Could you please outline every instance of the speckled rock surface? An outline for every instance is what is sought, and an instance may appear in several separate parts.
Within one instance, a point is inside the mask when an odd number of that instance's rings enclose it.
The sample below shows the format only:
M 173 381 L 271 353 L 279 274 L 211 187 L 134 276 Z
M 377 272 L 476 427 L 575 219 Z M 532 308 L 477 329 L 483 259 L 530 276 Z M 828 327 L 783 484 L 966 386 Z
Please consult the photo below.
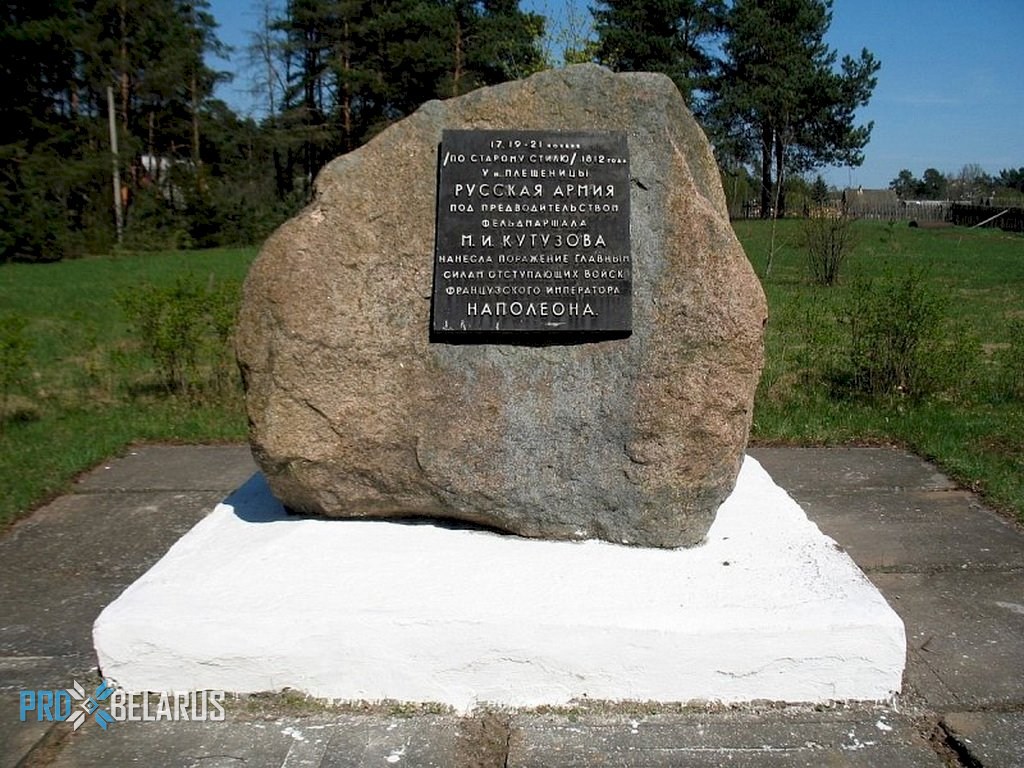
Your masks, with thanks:
M 715 163 L 705 138 L 669 79 L 655 74 L 615 74 L 591 64 L 543 73 L 443 102 L 430 102 L 359 150 L 336 159 L 319 174 L 314 202 L 270 237 L 247 278 L 236 343 L 246 388 L 252 450 L 273 491 L 291 510 L 345 517 L 435 517 L 467 520 L 527 536 L 558 539 L 595 538 L 641 546 L 672 547 L 699 544 L 736 480 L 749 429 L 754 393 L 761 369 L 766 306 L 761 288 L 730 226 Z M 625 131 L 630 151 L 633 331 L 629 338 L 570 344 L 451 344 L 430 342 L 429 331 L 438 146 L 444 128 Z

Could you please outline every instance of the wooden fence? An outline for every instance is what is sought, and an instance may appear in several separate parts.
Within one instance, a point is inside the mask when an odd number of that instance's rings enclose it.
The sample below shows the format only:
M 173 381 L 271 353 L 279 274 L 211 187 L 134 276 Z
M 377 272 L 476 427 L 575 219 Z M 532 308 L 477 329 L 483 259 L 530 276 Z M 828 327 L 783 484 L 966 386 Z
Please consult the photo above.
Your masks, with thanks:
M 951 206 L 950 219 L 954 225 L 972 227 L 976 226 L 997 227 L 1005 231 L 1018 232 L 1024 232 L 1024 208 L 1012 207 L 972 205 L 955 203 Z
M 946 201 L 858 200 L 847 205 L 846 210 L 853 217 L 859 219 L 890 221 L 948 222 L 951 203 Z M 744 202 L 737 211 L 731 211 L 732 218 L 760 218 L 760 206 L 755 202 Z M 785 216 L 799 218 L 806 217 L 813 208 L 806 205 L 802 207 L 789 207 Z M 830 209 L 838 211 L 842 209 L 842 201 L 834 200 L 826 205 Z
M 931 223 L 948 221 L 950 206 L 949 201 L 913 200 L 899 200 L 900 215 L 896 219 Z
M 906 200 L 884 201 L 858 201 L 847 206 L 847 211 L 857 219 L 892 221 L 905 221 L 927 224 L 942 223 L 965 227 L 982 226 L 1013 232 L 1024 232 L 1024 207 L 976 205 L 946 201 L 924 201 Z M 733 212 L 733 218 L 757 218 L 761 212 L 755 203 L 744 203 L 739 212 Z M 802 217 L 807 215 L 807 210 L 791 209 L 787 213 L 787 217 Z M 841 210 L 841 203 L 835 200 L 829 207 L 837 210 Z

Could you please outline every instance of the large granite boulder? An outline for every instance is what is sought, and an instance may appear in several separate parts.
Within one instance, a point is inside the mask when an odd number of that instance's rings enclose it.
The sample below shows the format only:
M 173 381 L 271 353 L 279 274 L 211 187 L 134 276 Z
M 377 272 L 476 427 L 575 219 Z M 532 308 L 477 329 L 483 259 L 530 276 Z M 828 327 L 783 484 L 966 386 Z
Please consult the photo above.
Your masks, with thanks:
M 754 392 L 761 370 L 766 307 L 762 290 L 730 226 L 717 169 L 707 142 L 669 78 L 653 74 L 615 74 L 594 65 L 581 65 L 427 104 L 362 148 L 334 160 L 318 175 L 314 202 L 269 238 L 246 280 L 236 350 L 246 386 L 252 450 L 273 491 L 290 510 L 344 517 L 425 517 L 461 519 L 527 536 L 560 539 L 597 538 L 639 546 L 672 547 L 699 544 L 736 479 L 748 435 Z M 429 335 L 439 141 L 445 128 L 626 131 L 630 156 L 633 330 L 627 338 L 567 343 L 443 343 Z

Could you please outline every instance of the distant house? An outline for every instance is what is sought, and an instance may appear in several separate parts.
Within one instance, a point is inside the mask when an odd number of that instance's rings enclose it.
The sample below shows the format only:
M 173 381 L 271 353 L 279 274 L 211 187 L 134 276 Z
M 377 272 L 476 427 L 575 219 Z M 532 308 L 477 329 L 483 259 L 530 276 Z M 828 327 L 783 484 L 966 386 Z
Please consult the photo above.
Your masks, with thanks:
M 139 159 L 139 165 L 141 169 L 140 186 L 145 187 L 155 186 L 166 201 L 176 208 L 182 208 L 185 204 L 185 197 L 180 187 L 173 176 L 181 176 L 174 171 L 182 168 L 191 169 L 192 163 L 186 160 L 180 160 L 147 154 L 142 154 Z
M 859 187 L 843 190 L 842 201 L 848 212 L 856 218 L 884 220 L 943 221 L 948 217 L 949 201 L 923 200 L 901 200 L 893 189 L 866 189 Z
M 948 220 L 951 207 L 950 202 L 945 200 L 904 200 L 900 202 L 903 207 L 903 218 L 909 219 L 913 221 L 920 221 L 940 222 Z
M 849 213 L 858 218 L 890 220 L 904 218 L 901 202 L 893 189 L 865 189 L 861 187 L 845 189 L 842 194 L 842 201 L 844 206 Z

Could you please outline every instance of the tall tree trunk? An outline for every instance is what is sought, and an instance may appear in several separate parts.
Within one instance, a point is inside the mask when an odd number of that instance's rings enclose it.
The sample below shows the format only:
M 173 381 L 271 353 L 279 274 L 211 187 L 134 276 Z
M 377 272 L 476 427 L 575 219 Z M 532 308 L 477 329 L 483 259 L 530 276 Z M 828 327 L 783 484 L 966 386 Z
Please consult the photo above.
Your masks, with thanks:
M 293 194 L 295 190 L 295 183 L 296 166 L 301 154 L 301 150 L 297 151 L 287 148 L 274 148 L 272 151 L 275 174 L 276 191 L 279 199 L 283 201 Z
M 121 0 L 118 7 L 119 17 L 121 72 L 120 77 L 121 117 L 122 125 L 125 135 L 129 135 L 129 124 L 130 80 L 128 70 L 127 28 L 127 0 Z
M 454 52 L 454 62 L 452 80 L 451 96 L 456 96 L 460 95 L 460 82 L 463 75 L 464 63 L 464 46 L 462 25 L 458 17 L 458 10 L 456 7 Z
M 200 150 L 200 134 L 199 103 L 197 77 L 194 70 L 191 79 L 191 106 L 192 140 L 192 156 L 197 188 L 200 192 L 203 191 L 204 185 L 202 170 L 202 162 Z
M 127 0 L 121 0 L 118 6 L 118 15 L 120 39 L 119 46 L 121 72 L 119 79 L 121 122 L 124 136 L 130 136 L 129 119 L 131 103 L 131 80 L 129 72 L 128 44 L 127 25 L 128 13 Z M 140 169 L 138 159 L 129 159 L 127 164 L 128 170 L 128 177 L 127 184 L 130 190 L 138 190 L 140 181 Z
M 315 30 L 307 28 L 305 32 L 305 47 L 303 59 L 304 70 L 303 75 L 303 103 L 305 135 L 304 139 L 303 156 L 305 179 L 307 190 L 311 187 L 317 169 L 317 135 L 320 122 L 317 110 L 317 82 L 321 76 L 318 71 L 319 59 L 316 48 L 317 43 Z
M 203 47 L 199 38 L 198 25 L 195 6 L 192 6 L 191 29 L 195 59 L 191 62 L 190 81 L 189 85 L 190 93 L 192 158 L 197 190 L 202 192 L 204 187 L 200 146 L 200 100 L 198 76 L 198 69 L 202 62 Z
M 761 144 L 761 173 L 760 196 L 760 217 L 765 219 L 772 216 L 772 156 L 773 134 L 770 125 L 766 125 L 762 127 Z
M 343 70 L 341 108 L 345 147 L 346 151 L 350 151 L 354 148 L 353 133 L 352 102 L 353 97 L 350 80 L 352 67 L 349 48 L 350 42 L 350 25 L 346 19 L 343 28 L 343 44 L 340 57 Z
M 777 135 L 775 143 L 775 162 L 776 170 L 775 177 L 775 182 L 777 186 L 775 194 L 776 206 L 777 210 L 775 215 L 780 218 L 784 217 L 786 208 L 785 183 L 785 143 L 782 135 Z

